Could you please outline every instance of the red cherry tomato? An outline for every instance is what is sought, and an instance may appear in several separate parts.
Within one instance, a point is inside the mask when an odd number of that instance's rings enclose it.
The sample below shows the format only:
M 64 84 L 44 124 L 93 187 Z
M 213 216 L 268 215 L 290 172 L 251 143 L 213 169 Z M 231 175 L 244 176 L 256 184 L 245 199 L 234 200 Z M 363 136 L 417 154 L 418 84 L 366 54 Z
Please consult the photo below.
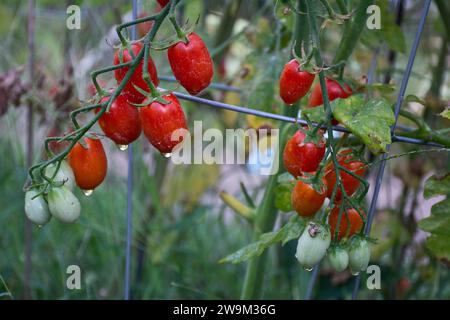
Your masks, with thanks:
M 295 103 L 307 94 L 314 80 L 315 75 L 310 73 L 306 71 L 301 71 L 299 61 L 293 59 L 285 65 L 280 77 L 279 85 L 280 87 L 280 96 L 286 104 L 293 104 Z
M 145 107 L 140 108 L 140 115 L 142 127 L 145 135 L 151 144 L 161 152 L 161 153 L 170 154 L 175 146 L 182 142 L 183 138 L 182 135 L 179 139 L 172 141 L 172 134 L 178 129 L 187 129 L 185 115 L 179 101 L 173 94 L 169 94 L 162 97 L 169 103 L 165 105 L 157 101 L 155 101 Z
M 192 33 L 187 36 L 189 42 L 187 43 L 180 41 L 172 46 L 168 50 L 168 58 L 172 70 L 175 77 L 179 82 L 191 95 L 195 95 L 208 87 L 212 80 L 213 76 L 213 64 L 209 52 L 202 39 L 195 33 Z
M 124 88 L 122 92 L 130 102 L 135 103 L 141 103 L 145 97 L 133 86 L 133 84 L 142 89 L 148 92 L 150 90 L 146 82 L 142 77 L 143 67 L 143 58 L 137 67 L 134 72 L 131 78 L 127 83 Z M 114 64 L 116 65 L 127 62 L 132 61 L 132 57 L 126 48 L 122 50 L 122 60 L 120 60 L 120 56 L 119 51 L 116 51 L 114 58 Z M 156 87 L 159 83 L 156 68 L 153 61 L 149 56 L 147 67 L 151 77 L 151 79 Z M 114 72 L 118 85 L 123 80 L 129 69 L 129 67 L 127 66 L 115 70 Z M 142 43 L 139 42 L 131 45 L 133 52 L 135 56 L 139 54 L 143 47 Z
M 102 144 L 100 140 L 86 137 L 85 136 L 84 141 L 87 147 L 86 149 L 80 142 L 77 142 L 68 155 L 68 162 L 74 173 L 76 182 L 79 187 L 84 190 L 92 190 L 102 183 L 107 173 L 107 158 Z
M 322 206 L 326 196 L 326 192 L 325 189 L 320 193 L 315 190 L 312 186 L 300 180 L 298 180 L 291 194 L 291 202 L 294 209 L 300 216 L 305 217 L 310 217 L 314 215 Z
M 284 149 L 283 156 L 284 165 L 287 171 L 296 177 L 301 176 L 303 172 L 311 172 L 316 171 L 320 163 L 324 156 L 326 147 L 325 141 L 321 132 L 316 133 L 320 139 L 318 145 L 312 142 L 304 143 L 306 135 L 303 131 L 299 130 L 288 141 Z
M 357 159 L 354 159 L 352 155 L 348 154 L 349 150 L 344 151 L 339 153 L 337 159 L 339 164 L 345 168 L 359 176 L 363 176 L 365 172 L 365 164 Z M 361 182 L 356 178 L 345 172 L 341 170 L 339 174 L 345 190 L 347 195 L 351 196 L 358 188 Z M 333 163 L 330 163 L 326 168 L 325 178 L 327 181 L 328 190 L 327 191 L 327 197 L 331 198 L 332 194 L 336 181 L 336 176 L 335 169 Z M 335 201 L 339 201 L 342 196 L 341 190 L 339 188 L 336 192 Z
M 136 140 L 140 136 L 141 130 L 141 125 L 139 116 L 139 112 L 137 108 L 129 104 L 126 97 L 120 94 L 111 105 L 109 110 L 102 114 L 98 121 L 99 124 L 106 136 L 112 140 L 117 144 L 122 145 L 127 145 Z M 101 101 L 102 103 L 108 101 L 110 97 L 104 97 Z M 96 108 L 95 113 L 99 112 L 101 108 Z
M 360 231 L 363 225 L 363 220 L 357 211 L 353 208 L 345 210 L 347 211 L 342 210 L 341 219 L 339 224 L 338 241 L 344 237 L 350 237 Z M 328 221 L 330 226 L 331 234 L 334 239 L 335 236 L 335 232 L 338 222 L 340 208 L 336 205 L 332 210 L 329 216 Z M 365 216 L 365 213 L 362 214 Z
M 332 79 L 326 78 L 326 84 L 329 100 L 330 102 L 338 98 L 345 98 L 349 97 L 352 93 L 351 88 L 347 85 L 345 85 L 345 90 L 341 87 L 339 83 Z M 323 104 L 322 90 L 321 89 L 320 83 L 317 83 L 313 89 L 309 99 L 309 107 L 315 107 Z

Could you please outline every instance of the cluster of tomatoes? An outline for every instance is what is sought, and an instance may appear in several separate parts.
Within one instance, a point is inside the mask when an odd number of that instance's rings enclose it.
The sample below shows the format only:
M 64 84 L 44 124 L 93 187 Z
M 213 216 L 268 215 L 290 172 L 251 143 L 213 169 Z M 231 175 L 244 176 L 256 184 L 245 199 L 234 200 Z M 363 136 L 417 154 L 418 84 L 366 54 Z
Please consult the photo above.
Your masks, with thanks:
M 328 250 L 328 255 L 331 265 L 338 271 L 343 271 L 350 263 L 350 269 L 355 273 L 367 267 L 369 251 L 367 241 L 363 239 L 353 240 L 348 253 L 342 245 L 329 248 L 332 237 L 337 242 L 343 239 L 349 239 L 361 231 L 363 224 L 363 220 L 358 210 L 342 203 L 342 194 L 341 189 L 336 187 L 336 172 L 334 164 L 329 158 L 323 169 L 319 167 L 325 155 L 326 143 L 322 130 L 305 127 L 297 131 L 287 142 L 283 152 L 283 158 L 285 169 L 297 179 L 291 194 L 291 203 L 294 210 L 302 217 L 310 219 L 322 208 L 326 198 L 334 201 L 332 209 L 328 217 L 329 228 L 318 223 L 310 222 L 299 240 L 296 257 L 305 268 L 310 269 L 322 259 Z M 301 65 L 295 58 L 285 65 L 280 78 L 280 96 L 285 103 L 290 105 L 296 103 L 310 91 L 314 80 L 315 74 L 302 69 Z M 339 165 L 362 178 L 365 172 L 365 163 L 354 155 L 350 149 L 344 149 L 337 154 L 336 159 Z M 348 98 L 352 93 L 351 88 L 347 85 L 342 86 L 336 81 L 330 78 L 326 78 L 326 88 L 330 101 Z M 342 170 L 339 170 L 339 178 L 347 196 L 351 197 L 360 186 L 360 182 L 357 178 Z M 324 104 L 320 83 L 316 83 L 309 97 L 308 107 L 316 107 Z
M 183 135 L 177 134 L 178 139 L 172 137 L 177 130 L 188 130 L 185 115 L 179 101 L 174 94 L 152 90 L 144 77 L 144 67 L 147 71 L 155 88 L 159 82 L 154 61 L 149 56 L 148 64 L 144 66 L 144 58 L 140 61 L 118 97 L 110 105 L 109 109 L 100 116 L 98 122 L 104 134 L 123 150 L 140 136 L 142 130 L 150 143 L 164 156 L 169 156 L 173 150 L 183 139 Z M 76 184 L 87 196 L 104 181 L 107 171 L 107 157 L 101 141 L 97 135 L 88 133 L 69 150 L 67 158 L 58 164 L 52 164 L 46 167 L 45 173 L 46 179 L 53 179 L 51 189 L 44 194 L 35 187 L 27 191 L 25 197 L 25 212 L 29 219 L 39 225 L 47 223 L 52 216 L 63 222 L 72 223 L 80 216 L 80 202 L 72 192 Z M 169 63 L 176 79 L 190 94 L 195 95 L 208 87 L 213 77 L 213 64 L 207 48 L 202 39 L 196 33 L 190 33 L 168 48 L 167 54 Z M 116 51 L 114 58 L 115 65 L 131 62 L 145 47 L 138 41 Z M 118 84 L 122 82 L 130 68 L 126 65 L 114 70 L 114 74 Z M 109 102 L 111 96 L 105 95 L 98 101 L 104 105 Z M 93 110 L 96 114 L 101 111 L 101 106 Z M 160 1 L 160 5 L 166 5 L 167 1 Z
M 363 225 L 363 220 L 359 212 L 354 208 L 346 206 L 343 202 L 342 192 L 336 185 L 336 172 L 334 164 L 330 161 L 324 168 L 322 172 L 316 174 L 325 154 L 326 142 L 320 129 L 317 133 L 307 128 L 303 128 L 298 131 L 288 140 L 283 153 L 284 164 L 287 171 L 297 178 L 291 194 L 291 203 L 293 208 L 300 216 L 308 219 L 313 218 L 318 211 L 322 208 L 326 198 L 334 201 L 333 207 L 328 217 L 329 229 L 316 223 L 309 227 L 317 231 L 311 232 L 307 231 L 300 237 L 297 257 L 301 263 L 308 269 L 320 261 L 328 248 L 332 238 L 337 242 L 351 237 L 360 232 Z M 344 149 L 338 153 L 336 157 L 338 164 L 358 176 L 363 176 L 365 172 L 365 163 L 353 155 L 350 149 Z M 361 183 L 357 178 L 342 170 L 339 170 L 339 177 L 346 194 L 350 197 L 356 192 Z M 346 264 L 341 261 L 347 256 L 347 264 L 349 259 L 345 249 L 341 247 L 333 247 L 329 255 L 331 264 L 338 270 L 342 271 L 342 266 Z M 321 245 L 326 246 L 325 250 L 319 250 Z M 301 254 L 305 252 L 309 252 L 306 258 Z M 316 239 L 316 234 L 323 235 Z M 335 193 L 333 198 L 333 191 L 336 187 Z M 360 240 L 358 247 L 362 246 Z M 319 252 L 324 252 L 321 257 Z M 309 136 L 314 133 L 314 137 Z M 319 248 L 316 243 L 320 243 Z M 313 256 L 311 252 L 316 252 Z

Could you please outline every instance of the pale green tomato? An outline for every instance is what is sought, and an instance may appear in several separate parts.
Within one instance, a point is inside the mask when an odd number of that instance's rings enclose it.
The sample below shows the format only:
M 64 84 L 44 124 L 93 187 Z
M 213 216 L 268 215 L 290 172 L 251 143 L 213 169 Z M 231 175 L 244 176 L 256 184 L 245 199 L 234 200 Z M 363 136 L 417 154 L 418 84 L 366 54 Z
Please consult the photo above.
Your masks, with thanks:
M 61 163 L 60 167 L 55 177 L 54 182 L 58 182 L 60 183 L 64 182 L 64 186 L 68 188 L 69 190 L 73 191 L 75 187 L 75 179 L 74 174 L 71 168 L 67 162 L 67 161 L 63 160 Z M 57 166 L 57 165 L 58 164 L 54 163 L 46 167 L 45 171 L 45 175 L 50 178 L 52 177 Z
M 328 251 L 328 252 L 327 256 L 330 263 L 330 266 L 337 272 L 341 272 L 345 270 L 348 266 L 349 262 L 349 255 L 347 251 L 344 248 L 340 247 L 335 247 Z
M 298 241 L 297 250 L 295 256 L 299 262 L 306 270 L 310 270 L 318 263 L 323 259 L 330 244 L 331 240 L 331 236 L 329 230 L 324 226 L 316 223 L 310 222 L 303 232 Z
M 67 223 L 71 223 L 78 219 L 80 215 L 81 207 L 80 203 L 76 196 L 68 189 L 63 186 L 59 187 L 52 188 L 48 195 L 48 200 L 50 212 L 56 218 L 62 222 Z
M 349 251 L 349 265 L 351 273 L 355 275 L 361 271 L 365 271 L 367 269 L 370 259 L 370 247 L 368 241 L 364 239 L 355 239 L 351 244 Z
M 30 190 L 25 193 L 25 212 L 28 219 L 37 224 L 41 226 L 47 223 L 51 218 L 48 206 L 42 194 L 35 198 L 31 199 L 39 192 L 36 190 Z

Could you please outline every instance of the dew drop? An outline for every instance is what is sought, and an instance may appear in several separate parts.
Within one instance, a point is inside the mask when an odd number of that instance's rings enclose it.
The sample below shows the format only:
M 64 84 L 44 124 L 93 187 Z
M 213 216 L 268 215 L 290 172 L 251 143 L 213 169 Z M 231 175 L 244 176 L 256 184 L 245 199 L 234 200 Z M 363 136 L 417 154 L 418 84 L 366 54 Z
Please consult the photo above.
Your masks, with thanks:
M 37 226 L 40 230 L 43 226 L 41 225 L 37 225 Z
M 82 192 L 83 192 L 85 196 L 89 196 L 92 195 L 94 190 L 82 190 Z
M 161 153 L 161 155 L 165 158 L 170 158 L 172 155 L 172 153 Z
M 314 268 L 305 268 L 305 271 L 311 272 L 313 269 Z
M 115 145 L 117 146 L 120 151 L 124 151 L 128 149 L 128 145 L 120 144 Z

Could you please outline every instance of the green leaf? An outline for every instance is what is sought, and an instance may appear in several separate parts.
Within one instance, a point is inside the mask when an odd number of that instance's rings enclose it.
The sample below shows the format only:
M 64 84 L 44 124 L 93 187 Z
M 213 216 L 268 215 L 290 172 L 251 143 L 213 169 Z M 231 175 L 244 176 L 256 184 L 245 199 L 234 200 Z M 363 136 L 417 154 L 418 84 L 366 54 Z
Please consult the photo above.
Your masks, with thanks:
M 439 177 L 435 175 L 432 176 L 426 181 L 424 189 L 424 195 L 425 199 L 427 199 L 440 195 L 447 195 L 450 191 L 450 173 L 447 173 L 444 177 Z
M 365 103 L 362 95 L 354 95 L 346 99 L 337 99 L 331 103 L 334 117 L 348 128 L 353 134 L 361 139 L 367 146 L 371 152 L 375 155 L 386 152 L 386 146 L 391 143 L 390 127 L 395 121 L 393 112 L 387 101 L 381 98 L 374 98 Z
M 287 242 L 293 239 L 299 238 L 305 226 L 305 221 L 295 214 L 283 227 L 276 231 L 262 234 L 259 240 L 244 247 L 220 260 L 219 263 L 231 263 L 236 264 L 241 263 L 253 258 L 261 255 L 264 251 L 277 242 L 281 242 L 283 246 Z
M 301 110 L 301 116 L 306 118 L 310 120 L 311 121 L 319 123 L 321 122 L 325 122 L 326 119 L 324 107 L 322 106 L 316 106 L 318 107 L 306 108 Z
M 432 233 L 426 240 L 426 245 L 433 253 L 437 258 L 450 263 L 450 199 L 446 198 L 432 206 L 430 216 L 418 222 L 418 226 L 423 230 Z M 435 176 L 430 177 L 425 183 L 424 196 L 427 200 L 432 197 L 446 195 L 450 194 L 450 173 L 448 173 L 443 177 L 439 178 Z
M 278 184 L 274 190 L 275 194 L 275 207 L 284 212 L 289 212 L 293 210 L 291 203 L 291 194 L 293 189 L 295 185 L 295 178 L 287 172 L 282 174 L 278 178 Z
M 411 95 L 409 95 L 405 98 L 403 102 L 405 103 L 410 102 L 415 102 L 420 104 L 426 106 L 426 102 L 422 99 L 418 97 L 415 95 L 409 94 Z

